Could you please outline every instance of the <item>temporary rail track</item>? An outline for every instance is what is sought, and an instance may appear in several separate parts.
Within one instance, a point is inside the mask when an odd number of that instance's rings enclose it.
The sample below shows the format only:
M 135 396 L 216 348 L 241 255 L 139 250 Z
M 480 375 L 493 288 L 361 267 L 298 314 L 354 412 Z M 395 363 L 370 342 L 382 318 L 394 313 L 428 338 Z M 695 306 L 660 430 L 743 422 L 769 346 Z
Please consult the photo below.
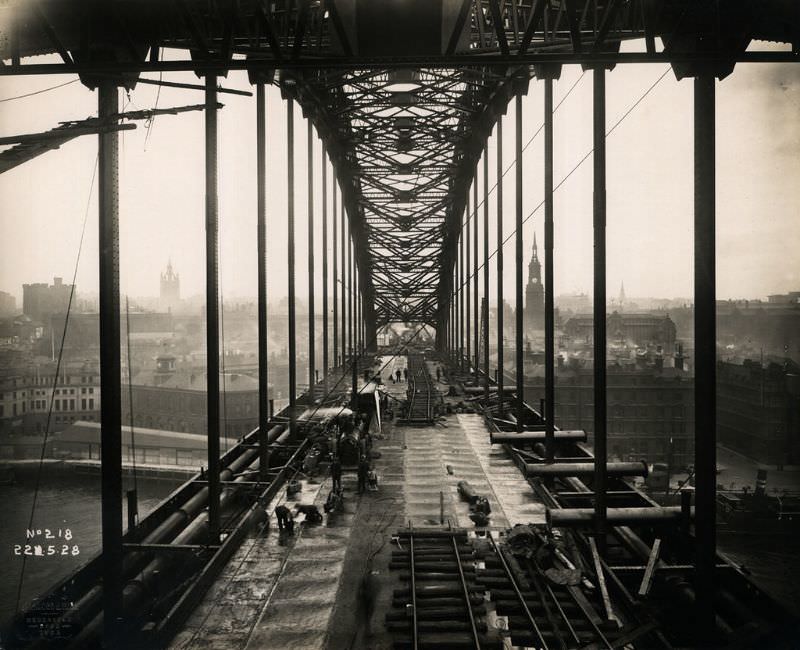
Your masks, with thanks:
M 482 648 L 497 647 L 487 639 L 486 610 L 482 590 L 476 583 L 476 556 L 464 529 L 415 529 L 410 527 L 398 533 L 399 549 L 392 553 L 391 568 L 401 571 L 400 578 L 407 586 L 395 590 L 391 609 L 386 616 L 387 627 L 394 635 L 394 647 L 415 650 L 426 648 Z
M 415 529 L 410 527 L 397 533 L 398 549 L 393 552 L 390 567 L 399 572 L 404 586 L 394 591 L 391 610 L 386 615 L 386 626 L 393 635 L 395 648 L 500 648 L 504 637 L 515 646 L 550 650 L 574 648 L 612 649 L 624 645 L 623 641 L 652 631 L 655 627 L 627 616 L 624 624 L 603 617 L 604 605 L 596 586 L 583 575 L 579 584 L 556 584 L 535 558 L 515 557 L 505 544 L 497 543 L 491 532 L 471 538 L 464 529 Z M 566 570 L 570 561 L 566 558 L 555 566 Z
M 435 402 L 438 397 L 438 392 L 427 368 L 424 356 L 420 354 L 408 354 L 409 384 L 408 392 L 409 402 L 407 417 L 400 423 L 410 425 L 420 425 L 424 426 L 432 424 L 435 420 L 434 413 Z

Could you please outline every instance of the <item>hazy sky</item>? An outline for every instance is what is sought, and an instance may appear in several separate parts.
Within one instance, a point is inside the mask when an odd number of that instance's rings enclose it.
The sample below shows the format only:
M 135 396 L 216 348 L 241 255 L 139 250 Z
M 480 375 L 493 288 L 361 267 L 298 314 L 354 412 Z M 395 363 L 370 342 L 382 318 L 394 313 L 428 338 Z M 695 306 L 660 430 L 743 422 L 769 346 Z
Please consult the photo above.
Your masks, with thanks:
M 739 64 L 732 75 L 717 85 L 717 268 L 719 297 L 759 297 L 800 288 L 800 68 L 791 65 Z M 615 296 L 622 280 L 628 296 L 692 296 L 693 149 L 692 80 L 677 82 L 671 70 L 608 138 L 608 296 Z M 148 139 L 145 124 L 121 135 L 120 200 L 121 281 L 123 294 L 157 296 L 159 273 L 170 259 L 181 276 L 183 296 L 204 291 L 204 167 L 203 114 L 199 112 L 156 118 Z M 97 291 L 97 186 L 90 191 L 97 150 L 97 137 L 84 136 L 0 176 L 0 289 L 21 295 L 21 283 L 50 281 L 57 274 L 69 281 L 74 271 L 82 223 L 88 207 L 86 234 L 77 274 L 79 291 Z M 255 98 L 220 95 L 220 158 L 221 279 L 224 298 L 256 295 Z M 590 158 L 555 192 L 556 293 L 592 290 L 592 167 Z M 274 298 L 286 293 L 286 106 L 275 87 L 268 90 L 268 246 L 270 290 Z M 41 95 L 0 103 L 0 134 L 41 132 L 69 119 L 80 119 L 96 114 L 96 95 L 77 82 Z M 555 115 L 555 179 L 556 185 L 591 148 L 592 75 L 587 72 Z M 610 128 L 667 69 L 662 65 L 624 65 L 607 74 L 607 120 Z M 295 108 L 298 296 L 306 295 L 306 123 Z M 542 137 L 538 136 L 523 154 L 526 215 L 542 201 Z M 66 76 L 0 77 L 0 100 L 71 80 Z M 523 102 L 525 143 L 542 123 L 543 88 L 534 80 Z M 158 107 L 203 103 L 203 92 L 161 88 Z M 317 272 L 321 274 L 320 146 L 315 142 Z M 505 233 L 514 231 L 514 171 L 504 179 Z M 153 107 L 158 88 L 141 84 L 130 95 L 129 110 Z M 514 102 L 504 122 L 504 161 L 511 164 L 514 148 Z M 526 264 L 534 234 L 543 242 L 541 209 L 524 225 Z M 555 91 L 556 104 L 581 75 L 580 66 L 566 66 Z M 513 298 L 513 238 L 505 247 L 506 299 Z M 246 74 L 234 71 L 222 83 L 226 87 L 248 88 Z M 164 80 L 198 82 L 192 74 L 164 73 Z M 495 141 L 489 149 L 490 184 L 495 184 Z M 492 245 L 497 198 L 490 197 Z

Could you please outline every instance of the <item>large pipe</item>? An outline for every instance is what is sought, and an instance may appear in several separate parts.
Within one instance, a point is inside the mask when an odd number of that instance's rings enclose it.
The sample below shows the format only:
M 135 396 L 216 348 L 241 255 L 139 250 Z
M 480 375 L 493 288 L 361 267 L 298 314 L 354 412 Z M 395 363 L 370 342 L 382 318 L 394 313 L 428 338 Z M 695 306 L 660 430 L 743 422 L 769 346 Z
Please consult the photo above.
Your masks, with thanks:
M 199 490 L 149 534 L 141 540 L 141 544 L 156 544 L 177 543 L 174 538 L 196 518 L 204 518 L 205 509 L 208 502 L 209 488 L 205 486 Z M 105 601 L 103 586 L 99 585 L 92 588 L 64 614 L 77 621 L 89 621 Z M 258 450 L 249 450 L 244 452 L 225 469 L 221 473 L 219 477 L 220 481 L 228 481 L 237 473 L 249 466 L 259 452 Z M 141 570 L 147 558 L 146 553 L 127 553 L 121 563 L 121 576 L 128 576 Z M 290 431 L 283 425 L 278 425 L 268 430 L 267 439 L 269 444 L 280 444 L 282 435 Z
M 123 589 L 122 600 L 125 611 L 136 611 L 143 599 L 157 589 L 160 576 L 169 569 L 171 564 L 176 558 L 170 554 L 158 556 L 150 562 L 133 578 L 128 581 Z M 195 517 L 171 543 L 177 545 L 185 545 L 201 543 L 207 538 L 206 519 L 202 516 Z M 219 478 L 224 481 L 241 482 L 248 479 L 244 476 L 233 478 L 236 472 L 247 468 L 257 469 L 258 461 L 258 449 L 245 451 L 240 458 L 221 474 Z M 71 641 L 69 647 L 82 648 L 94 637 L 103 621 L 103 614 L 98 614 L 83 629 L 76 638 Z M 225 504 L 235 495 L 236 489 L 226 488 L 220 496 L 220 506 Z
M 484 392 L 484 388 L 475 387 L 471 387 L 467 386 L 469 387 L 464 387 L 465 394 L 474 395 L 480 394 Z M 502 387 L 502 389 L 504 394 L 512 393 L 516 392 L 516 385 L 506 385 Z M 491 392 L 497 392 L 499 387 L 495 386 L 491 386 L 490 389 Z
M 100 362 L 102 389 L 101 412 L 101 480 L 103 565 L 102 570 L 103 579 L 108 588 L 108 596 L 104 604 L 107 620 L 104 633 L 109 648 L 115 644 L 118 631 L 117 621 L 122 615 L 122 578 L 120 571 L 122 556 L 122 483 L 120 330 L 119 287 L 119 233 L 118 136 L 115 131 L 99 134 L 98 146 L 99 190 L 99 242 Z M 98 114 L 101 119 L 111 120 L 118 112 L 118 90 L 114 82 L 100 84 L 98 91 Z
M 651 525 L 672 523 L 681 519 L 682 513 L 680 506 L 668 507 L 647 507 L 607 508 L 606 521 L 610 524 L 616 526 L 635 524 Z M 595 516 L 595 510 L 591 508 L 575 508 L 555 509 L 547 508 L 546 513 L 546 520 L 548 528 L 592 526 Z M 690 516 L 694 518 L 694 508 L 692 508 Z
M 607 440 L 606 368 L 606 176 L 605 135 L 605 70 L 603 66 L 596 66 L 593 72 L 594 79 L 593 100 L 594 174 L 593 219 L 594 241 L 594 302 L 593 306 L 594 386 L 594 459 L 595 465 L 594 488 L 596 493 L 595 504 L 595 531 L 600 552 L 605 551 L 606 489 Z
M 715 259 L 715 76 L 707 74 L 694 78 L 694 184 L 695 188 L 694 243 L 694 291 L 695 311 L 694 326 L 696 362 L 695 369 L 695 471 L 696 505 L 699 515 L 695 522 L 696 544 L 696 582 L 698 617 L 702 630 L 713 631 L 714 619 L 713 595 L 715 586 L 716 537 L 715 532 L 716 492 L 716 306 Z
M 217 142 L 217 75 L 210 74 L 205 76 L 205 138 L 206 230 L 206 327 L 207 385 L 207 443 L 209 480 L 208 531 L 210 543 L 215 544 L 219 542 L 220 524 L 219 494 L 220 440 L 219 330 L 218 279 L 218 197 L 217 191 L 218 171 Z
M 592 475 L 595 470 L 594 463 L 590 462 L 551 463 L 539 464 L 526 463 L 525 468 L 525 477 L 587 477 Z M 648 465 L 644 461 L 632 462 L 608 462 L 605 472 L 607 476 L 622 477 L 646 477 L 648 473 Z
M 490 439 L 491 444 L 509 444 L 543 442 L 546 440 L 546 431 L 530 431 L 521 433 L 511 432 L 490 432 Z M 586 442 L 587 438 L 587 433 L 583 430 L 559 430 L 554 432 L 554 440 L 560 442 L 564 441 L 579 442 Z

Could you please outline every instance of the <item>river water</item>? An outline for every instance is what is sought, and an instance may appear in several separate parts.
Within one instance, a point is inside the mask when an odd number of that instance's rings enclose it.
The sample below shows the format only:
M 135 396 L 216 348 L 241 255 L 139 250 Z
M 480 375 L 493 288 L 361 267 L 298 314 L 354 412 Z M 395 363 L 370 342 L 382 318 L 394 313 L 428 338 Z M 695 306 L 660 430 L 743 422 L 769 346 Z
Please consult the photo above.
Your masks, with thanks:
M 19 609 L 25 609 L 34 598 L 89 560 L 101 547 L 100 476 L 51 475 L 46 468 L 38 492 L 32 526 L 29 525 L 34 498 L 36 480 L 33 474 L 17 472 L 17 482 L 13 485 L 0 487 L 0 502 L 3 516 L 0 528 L 0 564 L 2 571 L 0 582 L 0 621 L 7 621 L 16 611 L 19 590 Z M 140 519 L 149 512 L 181 482 L 176 480 L 138 479 L 138 486 Z M 26 544 L 30 546 L 30 552 L 34 554 L 36 545 L 42 548 L 42 555 L 24 555 Z M 124 490 L 133 489 L 133 479 L 125 478 Z M 127 522 L 127 506 L 123 499 L 123 521 Z

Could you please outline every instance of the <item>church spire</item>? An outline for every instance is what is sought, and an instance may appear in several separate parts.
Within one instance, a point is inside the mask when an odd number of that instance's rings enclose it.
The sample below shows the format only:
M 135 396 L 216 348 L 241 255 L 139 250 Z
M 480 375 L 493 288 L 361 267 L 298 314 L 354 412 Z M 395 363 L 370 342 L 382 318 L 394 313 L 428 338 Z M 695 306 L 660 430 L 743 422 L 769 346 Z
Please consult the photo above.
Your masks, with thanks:
M 529 267 L 528 284 L 541 284 L 541 264 L 538 258 L 538 250 L 535 232 L 534 237 L 531 261 L 529 263 Z

